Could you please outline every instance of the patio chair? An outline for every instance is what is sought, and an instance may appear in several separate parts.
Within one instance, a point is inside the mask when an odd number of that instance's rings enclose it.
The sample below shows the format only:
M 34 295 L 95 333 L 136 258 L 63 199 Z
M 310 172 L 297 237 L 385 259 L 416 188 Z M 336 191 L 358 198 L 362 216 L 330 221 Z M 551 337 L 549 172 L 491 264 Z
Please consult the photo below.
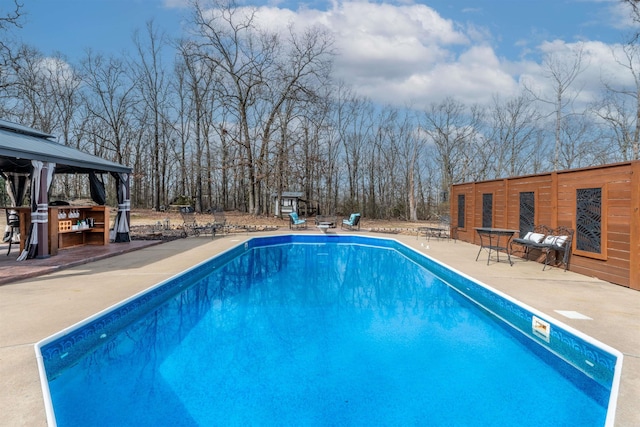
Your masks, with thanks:
M 345 229 L 353 230 L 357 228 L 358 231 L 360 228 L 360 216 L 362 216 L 358 213 L 352 213 L 349 218 L 342 221 L 342 228 Z
M 442 238 L 446 238 L 450 240 L 452 239 L 457 243 L 458 233 L 458 227 L 452 225 L 451 221 L 451 217 L 448 215 L 438 216 L 438 227 L 441 231 L 438 237 Z
M 299 218 L 297 212 L 293 212 L 289 214 L 290 219 L 289 226 L 290 229 L 297 228 L 306 228 L 307 226 L 306 221 L 305 219 L 301 219 Z
M 191 235 L 199 236 L 201 232 L 205 232 L 211 228 L 212 236 L 214 233 L 213 228 L 209 224 L 205 225 L 197 223 L 196 214 L 193 208 L 189 206 L 180 208 L 180 213 L 183 220 L 183 237 L 187 237 Z
M 212 235 L 214 236 L 219 230 L 223 233 L 226 233 L 227 229 L 227 221 L 225 216 L 224 211 L 220 210 L 213 211 L 214 221 L 211 225 L 212 229 Z
M 6 215 L 6 222 L 7 226 L 3 240 L 3 242 L 9 242 L 7 256 L 10 255 L 12 244 L 19 242 L 20 225 L 19 216 L 17 211 L 13 209 L 5 209 Z M 14 242 L 15 239 L 18 242 Z

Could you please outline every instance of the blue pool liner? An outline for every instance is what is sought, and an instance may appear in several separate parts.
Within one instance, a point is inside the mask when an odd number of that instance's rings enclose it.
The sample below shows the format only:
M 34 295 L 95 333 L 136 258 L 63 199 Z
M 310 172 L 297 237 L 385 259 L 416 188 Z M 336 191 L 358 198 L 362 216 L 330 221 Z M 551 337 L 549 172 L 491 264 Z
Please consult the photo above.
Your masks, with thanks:
M 358 235 L 296 234 L 252 238 L 224 252 L 123 301 L 36 344 L 36 351 L 47 412 L 50 425 L 56 425 L 48 389 L 48 382 L 67 367 L 75 364 L 83 355 L 126 326 L 171 298 L 212 271 L 223 266 L 233 259 L 254 248 L 283 244 L 331 244 L 366 245 L 396 250 L 414 262 L 426 268 L 447 284 L 476 304 L 499 318 L 529 338 L 558 356 L 610 391 L 607 421 L 606 425 L 613 425 L 622 361 L 622 354 L 618 351 L 454 269 L 394 239 L 371 237 Z M 549 324 L 548 336 L 542 336 L 533 328 L 534 318 Z

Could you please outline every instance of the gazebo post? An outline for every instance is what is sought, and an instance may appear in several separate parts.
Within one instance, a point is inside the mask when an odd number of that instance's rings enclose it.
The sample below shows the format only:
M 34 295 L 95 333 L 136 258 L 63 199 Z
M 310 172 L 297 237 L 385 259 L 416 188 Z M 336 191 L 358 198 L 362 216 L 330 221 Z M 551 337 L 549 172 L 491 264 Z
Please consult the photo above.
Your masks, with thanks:
M 116 182 L 118 203 L 118 210 L 111 239 L 116 243 L 121 242 L 130 242 L 130 187 L 129 178 L 130 174 L 126 173 L 111 173 L 116 178 Z
M 50 255 L 49 251 L 48 230 L 48 193 L 50 182 L 48 178 L 50 174 L 49 168 L 52 167 L 50 163 L 44 162 L 42 169 L 40 171 L 40 185 L 37 203 L 37 216 L 38 220 L 36 223 L 38 239 L 36 254 L 36 258 L 48 258 Z

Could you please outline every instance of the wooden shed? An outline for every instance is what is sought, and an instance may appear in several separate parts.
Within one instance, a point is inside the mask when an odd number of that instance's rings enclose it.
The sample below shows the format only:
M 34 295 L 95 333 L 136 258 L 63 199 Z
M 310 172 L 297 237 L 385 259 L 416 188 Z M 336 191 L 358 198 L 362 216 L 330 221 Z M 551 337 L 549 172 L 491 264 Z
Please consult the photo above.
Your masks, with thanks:
M 451 225 L 457 228 L 458 237 L 464 241 L 480 244 L 475 227 L 505 228 L 519 230 L 521 234 L 531 229 L 533 225 L 566 226 L 575 230 L 569 270 L 604 280 L 640 291 L 640 160 L 607 165 L 487 181 L 458 184 L 452 186 L 450 203 Z
M 275 216 L 286 215 L 293 212 L 298 212 L 304 193 L 297 191 L 283 191 L 279 198 L 275 192 L 272 196 L 275 202 L 274 205 L 274 212 Z

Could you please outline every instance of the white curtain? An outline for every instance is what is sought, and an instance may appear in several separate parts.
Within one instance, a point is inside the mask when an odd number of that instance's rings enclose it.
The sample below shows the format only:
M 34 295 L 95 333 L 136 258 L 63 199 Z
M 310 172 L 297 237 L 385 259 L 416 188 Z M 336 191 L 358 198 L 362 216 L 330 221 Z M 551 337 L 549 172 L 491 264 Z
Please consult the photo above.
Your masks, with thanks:
M 31 224 L 28 238 L 23 251 L 17 260 L 21 261 L 26 259 L 35 257 L 39 241 L 47 240 L 38 234 L 44 234 L 48 232 L 48 191 L 52 181 L 55 168 L 55 163 L 32 160 L 31 189 Z
M 118 206 L 118 210 L 115 221 L 114 228 L 111 233 L 110 239 L 115 242 L 130 242 L 130 229 L 129 225 L 130 207 L 129 180 L 129 174 L 123 173 L 115 173 L 113 174 L 116 179 Z

